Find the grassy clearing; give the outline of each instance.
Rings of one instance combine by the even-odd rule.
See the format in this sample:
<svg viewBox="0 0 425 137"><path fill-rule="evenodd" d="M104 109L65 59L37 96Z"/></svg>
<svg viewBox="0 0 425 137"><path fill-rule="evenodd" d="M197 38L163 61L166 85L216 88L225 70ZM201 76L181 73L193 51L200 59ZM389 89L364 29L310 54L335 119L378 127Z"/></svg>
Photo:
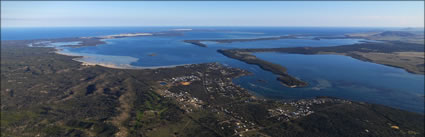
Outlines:
<svg viewBox="0 0 425 137"><path fill-rule="evenodd" d="M1 125L3 126L7 126L11 124L25 120L30 120L39 116L37 113L30 111L1 111Z"/></svg>

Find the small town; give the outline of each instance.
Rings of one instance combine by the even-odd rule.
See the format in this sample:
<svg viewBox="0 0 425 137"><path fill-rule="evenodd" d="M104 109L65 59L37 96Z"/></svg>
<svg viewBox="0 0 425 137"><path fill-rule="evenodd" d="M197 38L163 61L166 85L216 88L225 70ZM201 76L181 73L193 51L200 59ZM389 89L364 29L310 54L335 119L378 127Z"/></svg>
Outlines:
<svg viewBox="0 0 425 137"><path fill-rule="evenodd" d="M312 105L317 105L327 103L337 103L335 102L342 103L346 103L350 104L351 102L346 100L338 99L322 98L318 98L316 99L304 99L293 102L287 102L283 103L287 108L287 104L288 105L295 109L295 111L290 111L282 107L277 108L268 110L270 115L270 117L274 117L281 121L287 121L301 117L307 116L314 113L313 109L312 111L311 109Z"/></svg>
<svg viewBox="0 0 425 137"><path fill-rule="evenodd" d="M202 111L207 111L212 112L224 118L217 123L223 131L227 128L232 130L234 135L241 136L250 131L260 130L264 128L256 122L246 118L239 112L235 112L236 107L241 104L259 103L263 104L268 101L264 99L258 99L250 94L248 91L233 83L232 79L241 75L247 75L248 73L242 70L231 68L216 63L206 64L207 69L200 71L194 71L190 74L166 79L158 82L161 88L158 91L163 97L175 99L179 107L187 113L194 113ZM310 115L314 113L312 109L313 105L318 105L326 103L350 103L352 102L340 99L322 98L318 98L314 99L304 99L296 101L280 102L276 102L282 107L271 108L267 109L269 119L285 122ZM216 101L224 98L230 98L235 101L224 104ZM186 68L194 67L191 65L187 65ZM268 107L266 104L264 107Z"/></svg>

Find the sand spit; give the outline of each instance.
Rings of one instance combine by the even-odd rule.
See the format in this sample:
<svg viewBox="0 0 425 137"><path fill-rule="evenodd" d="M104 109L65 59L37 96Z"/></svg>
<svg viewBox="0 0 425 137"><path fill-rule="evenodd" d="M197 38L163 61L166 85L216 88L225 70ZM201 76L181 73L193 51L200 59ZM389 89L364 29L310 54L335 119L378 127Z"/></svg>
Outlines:
<svg viewBox="0 0 425 137"><path fill-rule="evenodd" d="M97 63L87 62L83 61L78 58L74 59L73 60L83 63L80 65L89 66L96 66L96 65L109 68L120 69L151 69L168 68L172 68L180 66L189 65L189 64L176 65L162 66L147 67L135 66L128 64L120 64L104 63Z"/></svg>
<svg viewBox="0 0 425 137"><path fill-rule="evenodd" d="M125 37L130 37L145 36L150 36L154 34L148 33L128 33L126 34L118 34L114 35L100 36L96 38L107 39L111 39Z"/></svg>
<svg viewBox="0 0 425 137"><path fill-rule="evenodd" d="M170 68L187 65L191 65L189 64L172 65L164 66L159 66L145 67L129 65L133 62L136 62L140 59L136 58L127 56L112 56L104 55L84 54L80 54L65 52L61 49L56 49L56 54L75 57L77 57L72 60L83 63L80 65L89 66L96 66L96 65L105 67L109 68L120 69L151 69L166 68ZM97 59L106 60L110 60L108 61L97 61Z"/></svg>
<svg viewBox="0 0 425 137"><path fill-rule="evenodd" d="M171 29L174 31L191 31L193 29Z"/></svg>
<svg viewBox="0 0 425 137"><path fill-rule="evenodd" d="M83 63L80 65L89 66L96 66L96 65L105 67L109 68L120 69L150 69L167 68L171 68L179 66L190 65L188 64L173 65L161 66L143 67L139 66L134 66L130 64L139 60L138 58L127 56L117 56L105 55L101 55L86 53L77 53L69 52L66 48L62 48L61 45L55 45L49 41L41 41L43 42L30 43L26 46L31 47L37 47L32 45L35 44L41 44L46 45L42 47L47 47L54 48L56 54L75 57L73 60L76 61ZM133 34L129 34L109 35L113 37L120 36L125 36L125 37L129 36L150 35L152 35L149 33L137 33ZM74 45L76 44L72 44L70 45Z"/></svg>

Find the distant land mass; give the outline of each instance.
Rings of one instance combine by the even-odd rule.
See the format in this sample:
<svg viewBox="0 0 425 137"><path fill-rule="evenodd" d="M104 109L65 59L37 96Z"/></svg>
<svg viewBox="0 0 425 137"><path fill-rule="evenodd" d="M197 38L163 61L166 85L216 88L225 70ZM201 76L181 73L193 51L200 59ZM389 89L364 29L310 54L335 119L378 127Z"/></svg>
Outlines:
<svg viewBox="0 0 425 137"><path fill-rule="evenodd" d="M247 60L240 57L230 55L229 53L231 52L236 55L243 55L239 53L247 54L253 52L277 52L303 54L337 54L349 56L357 59L402 68L412 73L421 74L425 73L424 69L425 67L423 60L424 60L424 35L419 35L403 31L386 31L382 32L372 32L348 34L344 36L328 37L311 38L315 40L326 39L362 38L380 41L386 41L384 42L368 42L359 44L345 45L330 47L309 47L287 48L268 48L246 49L241 49L219 50L220 53L225 53L224 55L247 62ZM201 43L201 41L231 42L240 42L240 39L224 39L216 40L210 39L212 40L191 40L183 41L203 47L207 47L206 44ZM250 41L263 40L256 38L250 39L243 39L243 41ZM263 63L255 63L262 66L270 63L264 60ZM278 37L281 38L299 38L296 36L289 36L287 37ZM251 55L249 56L256 57Z"/></svg>
<svg viewBox="0 0 425 137"><path fill-rule="evenodd" d="M351 38L361 38L373 40L384 41L396 41L408 43L422 44L423 45L425 41L424 40L424 35L423 31L415 32L414 34L414 31L386 31L382 32L373 32L359 33L347 34L346 37Z"/></svg>
<svg viewBox="0 0 425 137"><path fill-rule="evenodd" d="M387 31L383 32L373 35L376 36L391 37L411 37L416 35L414 34L409 32L401 31Z"/></svg>

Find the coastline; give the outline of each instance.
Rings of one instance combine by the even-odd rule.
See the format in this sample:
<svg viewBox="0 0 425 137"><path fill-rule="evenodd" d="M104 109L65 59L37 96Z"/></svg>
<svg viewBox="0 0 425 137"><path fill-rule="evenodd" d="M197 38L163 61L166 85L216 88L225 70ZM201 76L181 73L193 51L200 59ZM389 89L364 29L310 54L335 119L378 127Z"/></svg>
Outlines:
<svg viewBox="0 0 425 137"><path fill-rule="evenodd" d="M73 60L81 63L81 65L88 66L96 66L96 65L108 68L119 69L151 69L168 68L172 68L180 66L191 65L189 64L172 65L164 66L157 66L148 67L134 66L129 64L132 62L134 62L138 60L134 60L127 63L119 64L109 63L105 63L95 62L85 61L84 58L90 58L90 56L86 56L78 54L72 53L67 53L61 52L64 50L62 49L54 48L56 51L53 53L60 55L75 57L75 58L71 59ZM126 56L121 56L124 57L128 57ZM108 56L111 57L113 56ZM115 57L114 55L113 57ZM133 58L132 56L131 58Z"/></svg>
<svg viewBox="0 0 425 137"><path fill-rule="evenodd" d="M125 33L108 35L100 36L79 37L75 37L55 38L49 38L39 39L29 40L25 40L23 41L28 41L31 46L34 47L42 47L47 45L44 45L49 43L66 42L74 42L78 41L80 43L76 44L67 45L63 45L61 46L75 48L89 46L96 46L102 44L106 44L105 40L110 39L114 39L130 37L137 37L158 36L176 36L183 35L183 33L179 31L163 31L161 32L152 32L132 33Z"/></svg>
<svg viewBox="0 0 425 137"><path fill-rule="evenodd" d="M75 48L87 46L96 46L102 44L108 44L105 40L112 39L130 37L154 36L174 35L175 33L171 32L171 33L158 32L156 33L127 33L111 35L101 36L88 37L66 38L49 39L31 40L27 46L30 47L44 47L53 48L55 54L74 57L72 60L79 62L83 65L88 66L96 66L96 65L108 68L121 69L150 69L167 68L171 68L179 66L190 65L190 64L169 65L165 66L156 66L148 67L134 66L130 64L139 60L140 59L128 56L119 56L99 55L95 55L91 56L74 53L65 53L63 48L58 48L60 47ZM124 57L129 59L123 63L104 63L92 61L87 61L87 59L96 58L96 56L100 56L116 58L115 57L123 58ZM49 46L45 44L60 43L68 43L71 42L79 42L75 44L66 44L57 46Z"/></svg>

